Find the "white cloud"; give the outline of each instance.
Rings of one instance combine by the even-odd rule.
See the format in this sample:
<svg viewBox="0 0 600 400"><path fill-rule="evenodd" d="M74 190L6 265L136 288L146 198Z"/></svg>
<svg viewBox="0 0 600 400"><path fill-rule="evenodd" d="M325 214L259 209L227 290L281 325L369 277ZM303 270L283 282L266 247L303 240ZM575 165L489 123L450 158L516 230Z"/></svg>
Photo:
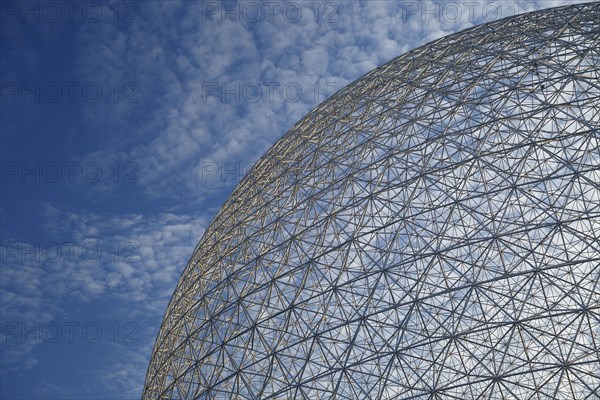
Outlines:
<svg viewBox="0 0 600 400"><path fill-rule="evenodd" d="M48 206L45 213L47 226L54 227L47 233L51 240L29 243L7 240L2 243L2 296L1 311L3 324L32 327L72 319L85 305L110 301L113 305L112 314L143 322L160 321L178 278L207 224L207 218L203 216L179 215L165 213L150 217L135 214L116 217L89 213L77 214ZM35 341L24 341L18 334L3 338L2 372L31 367L38 362ZM141 337L142 342L131 351L141 353L146 361L153 341ZM91 320L102 315L90 315Z"/></svg>
<svg viewBox="0 0 600 400"><path fill-rule="evenodd" d="M300 2L304 16L296 23L276 14L272 22L266 19L255 23L246 20L221 22L208 18L202 2L140 2L141 23L117 24L108 19L83 26L78 37L82 54L77 66L80 82L135 83L137 103L107 101L83 105L83 115L92 133L101 134L109 145L87 155L88 160L105 160L106 164L134 162L139 166L139 186L147 195L164 199L169 208L196 207L216 199L219 204L241 176L231 177L226 171L244 171L289 128L335 89L339 89L377 66L426 42L486 20L496 5L507 11L508 2L477 2L472 21L462 8L461 18L452 19L452 14L428 14L422 10L443 7L444 3L373 1L357 4L349 2ZM47 322L73 313L66 304L93 303L108 298L133 317L153 319L158 324L178 277L210 219L211 209L190 215L172 213L111 215L86 212L71 212L48 206L41 226L64 247L66 240L78 243L78 256L53 263L46 259L18 261L13 259L2 267L2 319L19 318L26 321ZM143 351L129 349L107 356L119 358L113 367L104 370L103 377L138 394L152 342L147 342ZM16 365L36 349L30 345L11 348L3 361ZM97 244L109 258L98 261L82 260L80 248ZM263 91L256 103L242 96L247 84L257 84ZM297 83L302 89L302 96L295 102L281 90ZM315 4L336 6L321 12L319 21L309 7ZM38 62L30 51L19 56L27 66ZM509 3L518 12L527 10L528 1ZM535 2L535 10L565 2ZM217 84L217 94L206 94L206 84ZM240 85L239 101L235 100L236 93L223 95L223 90L236 91L236 83ZM40 243L17 241L14 245L33 246ZM25 367L35 365L35 357L28 357ZM114 243L120 245L121 252L114 258ZM271 97L267 84L277 83Z"/></svg>

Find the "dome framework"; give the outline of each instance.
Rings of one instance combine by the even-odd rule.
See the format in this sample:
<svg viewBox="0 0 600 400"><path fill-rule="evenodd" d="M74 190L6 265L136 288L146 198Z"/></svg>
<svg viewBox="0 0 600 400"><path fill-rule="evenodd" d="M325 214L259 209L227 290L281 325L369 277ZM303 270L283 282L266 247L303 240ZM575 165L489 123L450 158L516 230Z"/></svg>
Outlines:
<svg viewBox="0 0 600 400"><path fill-rule="evenodd" d="M366 74L312 111L276 143L241 182L210 224L182 275L165 314L146 377L143 399L396 398L480 398L491 399L600 398L600 3L550 9L504 19L456 33L409 52Z"/></svg>

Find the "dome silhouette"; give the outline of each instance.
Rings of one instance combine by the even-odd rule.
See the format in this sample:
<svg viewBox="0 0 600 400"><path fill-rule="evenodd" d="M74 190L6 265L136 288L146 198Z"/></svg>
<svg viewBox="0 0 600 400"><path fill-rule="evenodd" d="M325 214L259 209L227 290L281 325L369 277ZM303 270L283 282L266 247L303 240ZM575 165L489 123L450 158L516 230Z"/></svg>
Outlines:
<svg viewBox="0 0 600 400"><path fill-rule="evenodd" d="M338 92L291 128L259 161L228 198L202 237L181 277L166 312L149 365L143 395L145 399L234 398L238 399L299 398L315 399L552 398L598 399L600 390L600 2L537 11L474 27L435 41L397 57Z"/></svg>

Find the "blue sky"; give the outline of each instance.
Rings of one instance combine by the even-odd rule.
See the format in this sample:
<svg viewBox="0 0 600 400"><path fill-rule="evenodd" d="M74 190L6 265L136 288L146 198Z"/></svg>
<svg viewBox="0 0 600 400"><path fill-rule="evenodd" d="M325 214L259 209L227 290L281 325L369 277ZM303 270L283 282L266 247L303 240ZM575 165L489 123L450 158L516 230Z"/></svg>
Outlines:
<svg viewBox="0 0 600 400"><path fill-rule="evenodd" d="M372 69L409 50L440 37L477 24L524 12L570 3L565 1L472 1L444 2L390 1L230 2L122 1L70 2L4 1L1 7L1 185L0 310L1 314L0 397L8 399L139 399L154 340L178 277L212 217L248 169L288 129L328 96Z"/></svg>

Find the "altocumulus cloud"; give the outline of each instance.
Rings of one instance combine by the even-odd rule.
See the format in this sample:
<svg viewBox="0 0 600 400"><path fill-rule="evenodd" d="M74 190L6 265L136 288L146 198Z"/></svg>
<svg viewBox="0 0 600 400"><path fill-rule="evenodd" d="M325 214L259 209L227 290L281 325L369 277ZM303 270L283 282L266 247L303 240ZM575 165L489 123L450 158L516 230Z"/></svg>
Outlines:
<svg viewBox="0 0 600 400"><path fill-rule="evenodd" d="M137 186L146 201L139 204L139 212L127 213L94 210L94 203L70 208L45 202L39 227L42 239L37 241L2 232L2 320L22 322L30 326L62 321L102 318L103 313L120 322L134 321L139 331L134 344L115 341L104 347L100 362L83 366L83 384L69 389L44 379L37 394L42 398L50 396L133 398L139 396L155 336L168 301L179 276L209 221L235 184L251 166L280 136L320 102L363 74L402 53L444 35L481 23L527 11L569 3L564 1L468 2L409 1L329 2L294 2L301 15L276 2L271 16L266 2L227 3L234 12L227 13L223 2L152 1L139 4L132 21L117 24L109 18L76 27L75 81L118 83L118 103L110 95L97 102L82 102L79 116L88 133L100 138L103 145L82 153L81 160L105 160L107 165L133 163L138 167ZM42 343L3 334L2 372L31 369L43 362ZM22 51L14 56L25 65L35 64L40 58L24 39L9 32ZM92 196L123 196L116 185L95 185ZM113 15L108 4L100 6L104 15ZM56 40L50 30L46 41ZM263 14L255 19L255 7Z"/></svg>
<svg viewBox="0 0 600 400"><path fill-rule="evenodd" d="M2 286L3 300L1 306L4 327L17 325L17 329L9 335L4 328L3 347L3 371L37 364L35 344L44 344L48 339L35 332L23 338L20 326L33 330L62 321L80 321L80 310L99 301L112 303L111 315L118 320L131 320L142 326L162 313L180 272L181 266L186 263L198 238L203 232L208 220L201 217L163 213L148 217L137 214L116 217L89 213L74 213L47 206L44 213L49 241L27 242L5 238L2 245ZM153 338L137 336L135 346L128 346L113 354L121 362L136 363L149 356L148 349ZM137 372L136 381L128 384L138 385L144 367L130 368ZM106 368L107 377L120 373L110 368ZM136 346L143 346L143 352Z"/></svg>
<svg viewBox="0 0 600 400"><path fill-rule="evenodd" d="M297 10L294 15L281 4L252 2L226 6L220 3L187 2L153 2L140 7L140 23L129 25L126 32L107 21L101 29L87 26L81 38L89 50L80 59L81 71L100 80L120 75L123 81L134 78L144 105L145 119L123 120L122 130L141 132L144 140L121 149L124 160L135 160L146 173L141 182L149 195L180 200L191 200L201 204L212 191L199 179L205 162L248 164L259 156L294 123L328 96L375 67L412 48L474 24L540 8L537 3L524 1L507 4L491 1L469 2L466 6L459 2L401 2L376 1L363 3L343 2L295 2ZM259 19L254 8L259 9Z"/></svg>

